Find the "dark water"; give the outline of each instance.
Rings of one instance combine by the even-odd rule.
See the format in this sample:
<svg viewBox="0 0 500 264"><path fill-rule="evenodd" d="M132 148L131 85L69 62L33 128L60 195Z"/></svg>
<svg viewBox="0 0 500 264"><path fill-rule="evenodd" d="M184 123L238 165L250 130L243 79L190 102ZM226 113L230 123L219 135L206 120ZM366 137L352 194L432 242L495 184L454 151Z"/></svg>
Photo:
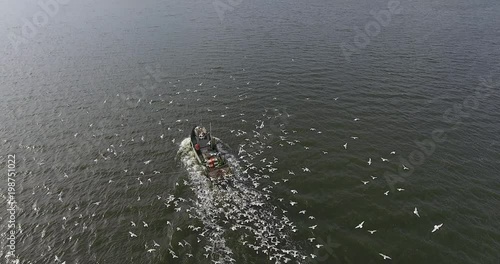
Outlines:
<svg viewBox="0 0 500 264"><path fill-rule="evenodd" d="M387 263L379 253L390 256L393 263L498 263L500 259L500 178L500 114L499 103L500 4L491 0L465 1L240 1L73 1L58 6L45 22L43 8L31 1L5 1L0 4L1 20L0 124L2 201L8 208L8 154L15 154L16 166L15 198L17 203L15 229L8 226L9 212L2 209L2 262L8 251L10 229L16 231L16 255L20 263L274 263L278 261L292 263ZM193 125L203 122L234 153L233 166L239 166L235 186L225 191L212 188L200 174L184 141ZM23 32L35 15L39 25ZM280 230L285 218L294 223ZM279 241L278 245L266 248L270 241ZM433 226L443 223L442 227L433 233ZM376 20L372 14L387 14ZM364 220L364 228L354 228ZM368 35L359 32L367 27ZM419 217L412 213L417 206Z"/></svg>

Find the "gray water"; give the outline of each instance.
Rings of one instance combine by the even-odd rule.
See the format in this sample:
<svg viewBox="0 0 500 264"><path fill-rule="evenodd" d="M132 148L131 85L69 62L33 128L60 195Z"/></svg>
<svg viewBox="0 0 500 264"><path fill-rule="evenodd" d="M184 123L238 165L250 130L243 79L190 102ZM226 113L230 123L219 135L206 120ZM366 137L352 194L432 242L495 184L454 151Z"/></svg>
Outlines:
<svg viewBox="0 0 500 264"><path fill-rule="evenodd" d="M1 54L0 104L1 184L2 202L7 209L9 154L15 155L15 228L8 227L9 211L1 210L1 258L8 254L9 232L15 231L16 259L21 263L311 263L384 263L381 253L390 257L393 263L498 263L500 259L500 186L499 179L500 113L499 109L500 3L490 0L466 1L261 1L70 1L50 6L49 13L33 1L5 1L0 4L0 46ZM233 187L223 190L212 187L201 174L186 140L193 125L208 125L233 155L231 163L237 172ZM371 15L384 14L379 22ZM279 243L265 250L271 241ZM433 233L434 224L443 226Z"/></svg>

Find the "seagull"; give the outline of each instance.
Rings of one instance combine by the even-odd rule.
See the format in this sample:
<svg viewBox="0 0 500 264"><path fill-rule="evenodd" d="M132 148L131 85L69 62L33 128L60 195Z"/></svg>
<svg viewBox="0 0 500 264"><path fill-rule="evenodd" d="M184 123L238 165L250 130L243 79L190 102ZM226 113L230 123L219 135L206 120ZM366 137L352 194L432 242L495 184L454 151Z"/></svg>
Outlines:
<svg viewBox="0 0 500 264"><path fill-rule="evenodd" d="M378 254L383 257L384 261L386 259L392 259L390 257L381 253Z"/></svg>
<svg viewBox="0 0 500 264"><path fill-rule="evenodd" d="M308 239L311 243L317 238L308 238Z"/></svg>
<svg viewBox="0 0 500 264"><path fill-rule="evenodd" d="M389 160L382 157L381 156L381 160L384 162L389 162Z"/></svg>
<svg viewBox="0 0 500 264"><path fill-rule="evenodd" d="M291 175L295 175L295 173L293 171L289 170L288 169L288 173Z"/></svg>
<svg viewBox="0 0 500 264"><path fill-rule="evenodd" d="M130 236L133 237L137 237L137 235L129 231Z"/></svg>
<svg viewBox="0 0 500 264"><path fill-rule="evenodd" d="M153 160L148 160L143 163L147 165L148 164Z"/></svg>
<svg viewBox="0 0 500 264"><path fill-rule="evenodd" d="M305 214L306 212L306 210L301 210L303 211L299 211L299 214Z"/></svg>
<svg viewBox="0 0 500 264"><path fill-rule="evenodd" d="M369 181L363 181L361 182L365 185L369 183Z"/></svg>
<svg viewBox="0 0 500 264"><path fill-rule="evenodd" d="M318 249L324 246L320 244L317 244L316 246Z"/></svg>
<svg viewBox="0 0 500 264"><path fill-rule="evenodd" d="M359 121L359 118L354 118L354 121Z"/></svg>
<svg viewBox="0 0 500 264"><path fill-rule="evenodd" d="M443 224L444 223L442 223L438 225L434 225L434 230L433 228L432 233L434 233L436 231L440 229Z"/></svg>
<svg viewBox="0 0 500 264"><path fill-rule="evenodd" d="M151 253L157 250L155 249L148 249L147 252L149 253Z"/></svg>
<svg viewBox="0 0 500 264"><path fill-rule="evenodd" d="M131 223L131 226L135 227L136 225L133 221L129 222Z"/></svg>
<svg viewBox="0 0 500 264"><path fill-rule="evenodd" d="M369 230L367 231L371 234L374 234L377 230Z"/></svg>
<svg viewBox="0 0 500 264"><path fill-rule="evenodd" d="M372 161L371 162L371 158L369 158L368 163L367 161L368 165L371 165Z"/></svg>
<svg viewBox="0 0 500 264"><path fill-rule="evenodd" d="M396 153L397 152L393 151L389 153L392 155L395 155Z"/></svg>
<svg viewBox="0 0 500 264"><path fill-rule="evenodd" d="M352 136L351 138L354 140L358 139L358 137Z"/></svg>
<svg viewBox="0 0 500 264"><path fill-rule="evenodd" d="M157 242L153 240L154 246L156 247L160 247L160 246Z"/></svg>
<svg viewBox="0 0 500 264"><path fill-rule="evenodd" d="M372 176L371 177L373 180L377 178L378 177Z"/></svg>
<svg viewBox="0 0 500 264"><path fill-rule="evenodd" d="M402 188L397 188L397 191L404 191L406 189Z"/></svg>
<svg viewBox="0 0 500 264"><path fill-rule="evenodd" d="M305 167L301 169L305 172L310 172L310 170L306 167Z"/></svg>
<svg viewBox="0 0 500 264"><path fill-rule="evenodd" d="M386 191L387 192L383 192L385 193L383 194L387 196L389 192L390 191Z"/></svg>
<svg viewBox="0 0 500 264"><path fill-rule="evenodd" d="M314 226L310 226L309 228L314 230L317 226L318 225L312 225Z"/></svg>
<svg viewBox="0 0 500 264"><path fill-rule="evenodd" d="M402 166L404 170L408 170L410 169L403 164Z"/></svg>
<svg viewBox="0 0 500 264"><path fill-rule="evenodd" d="M291 190L291 191L293 194L297 194L299 192L295 190Z"/></svg>
<svg viewBox="0 0 500 264"><path fill-rule="evenodd" d="M364 221L362 222L354 228L358 229L359 227L359 229L362 228L363 228Z"/></svg>
<svg viewBox="0 0 500 264"><path fill-rule="evenodd" d="M416 206L413 212L417 217L420 217L417 207Z"/></svg>
<svg viewBox="0 0 500 264"><path fill-rule="evenodd" d="M308 218L312 220L316 219L315 218L314 216L309 216Z"/></svg>
<svg viewBox="0 0 500 264"><path fill-rule="evenodd" d="M347 144L346 142L343 146L346 150L347 148Z"/></svg>

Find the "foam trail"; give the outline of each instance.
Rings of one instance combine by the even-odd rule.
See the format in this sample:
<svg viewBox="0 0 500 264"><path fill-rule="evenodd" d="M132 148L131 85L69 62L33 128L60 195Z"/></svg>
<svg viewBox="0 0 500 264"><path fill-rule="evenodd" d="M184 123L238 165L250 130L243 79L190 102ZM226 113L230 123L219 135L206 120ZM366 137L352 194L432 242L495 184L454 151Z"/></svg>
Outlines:
<svg viewBox="0 0 500 264"><path fill-rule="evenodd" d="M296 232L296 227L281 210L269 203L272 186L265 187L261 190L257 189L260 184L257 180L261 177L249 177L247 173L242 173L237 160L234 156L228 154L228 161L234 170L235 174L228 188L224 190L212 185L203 173L203 167L198 164L190 145L190 139L186 138L182 142L178 153L183 164L188 172L190 188L196 196L191 212L202 221L205 230L201 233L210 238L211 245L204 248L211 256L212 260L222 263L235 262L232 258L233 252L226 244L226 237L235 234L239 235L241 244L259 253L267 254L269 259L278 262L286 262L294 258L298 260L304 258L303 254L293 248L292 242L288 239L292 232Z"/></svg>

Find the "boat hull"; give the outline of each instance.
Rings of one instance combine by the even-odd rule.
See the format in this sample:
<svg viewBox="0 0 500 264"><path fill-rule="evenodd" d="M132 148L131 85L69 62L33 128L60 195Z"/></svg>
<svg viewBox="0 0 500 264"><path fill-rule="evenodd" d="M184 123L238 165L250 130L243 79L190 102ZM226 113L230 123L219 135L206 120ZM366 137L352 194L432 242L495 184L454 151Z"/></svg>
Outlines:
<svg viewBox="0 0 500 264"><path fill-rule="evenodd" d="M220 143L208 133L207 134L206 129L200 127L196 127L192 129L191 138L191 148L199 164L204 168L205 174L211 181L218 181L225 180L232 176L233 176L233 171L226 158L227 153L223 152L219 146Z"/></svg>

